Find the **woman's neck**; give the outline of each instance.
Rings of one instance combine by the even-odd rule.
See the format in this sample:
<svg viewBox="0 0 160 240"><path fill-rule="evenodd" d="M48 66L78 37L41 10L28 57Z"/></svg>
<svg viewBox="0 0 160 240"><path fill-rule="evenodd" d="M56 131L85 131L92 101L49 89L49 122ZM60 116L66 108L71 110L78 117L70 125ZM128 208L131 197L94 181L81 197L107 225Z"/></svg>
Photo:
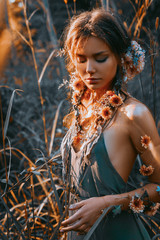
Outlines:
<svg viewBox="0 0 160 240"><path fill-rule="evenodd" d="M87 107L93 104L101 98L106 92L107 91L112 89L105 89L91 90L87 88L87 90L85 92L83 97L82 98L82 102L85 107Z"/></svg>

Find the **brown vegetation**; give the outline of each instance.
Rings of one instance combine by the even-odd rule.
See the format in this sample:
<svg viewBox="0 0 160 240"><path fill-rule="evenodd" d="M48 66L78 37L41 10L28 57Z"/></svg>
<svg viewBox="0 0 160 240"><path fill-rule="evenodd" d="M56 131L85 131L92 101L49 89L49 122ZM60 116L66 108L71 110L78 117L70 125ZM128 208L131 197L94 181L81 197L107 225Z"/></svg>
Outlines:
<svg viewBox="0 0 160 240"><path fill-rule="evenodd" d="M64 193L73 190L63 185L61 157L58 150L60 145L61 140L65 133L65 129L62 126L62 120L69 106L63 101L66 97L65 92L60 89L58 93L58 86L62 83L62 79L68 79L63 58L58 58L57 53L60 48L56 32L56 28L53 28L54 20L54 14L51 10L51 2L46 0L26 1L16 0L12 3L8 1L8 9L4 1L0 1L0 74L4 76L1 77L0 92L0 115L1 121L0 144L0 239L66 239L66 235L60 234L59 230L61 222L67 215L67 200ZM140 77L129 83L129 89L133 88L132 93L141 92L141 96L136 93L137 97L145 102L152 110L156 121L160 122L160 113L158 103L160 88L158 80L159 74L157 67L159 48L158 36L159 24L159 19L157 15L151 20L154 22L154 29L150 29L148 24L147 14L154 9L155 2L152 0L139 1L121 0L121 5L117 4L116 1L97 1L98 6L102 3L108 3L113 8L121 14L125 12L125 4L130 7L132 19L124 19L125 23L134 38L144 37L142 44L146 50L149 50L147 54L147 71L144 82ZM154 235L159 231L159 211L155 217L142 217L144 221ZM69 18L76 12L79 3L80 8L80 0L74 1L61 1ZM141 175L137 180L141 183ZM66 20L62 18L63 24ZM91 7L91 3L87 6Z"/></svg>

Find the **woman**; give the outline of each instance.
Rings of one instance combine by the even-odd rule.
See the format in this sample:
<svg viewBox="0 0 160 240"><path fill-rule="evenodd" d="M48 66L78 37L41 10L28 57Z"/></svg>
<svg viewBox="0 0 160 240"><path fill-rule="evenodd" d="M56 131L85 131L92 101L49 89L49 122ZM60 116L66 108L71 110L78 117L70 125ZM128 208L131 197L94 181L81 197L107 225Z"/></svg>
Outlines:
<svg viewBox="0 0 160 240"><path fill-rule="evenodd" d="M73 204L69 207L70 213L70 217L66 220L62 222L62 227L61 232L68 232L68 239L83 239L86 234L101 215L104 209L108 208L108 212L102 220L92 235L90 239L125 240L139 240L143 239L148 240L150 238L139 217L139 213L146 213L151 214L157 210L159 206L160 196L158 190L158 185L160 182L160 139L153 119L151 114L145 105L132 97L128 93L123 90L122 86L124 82L134 77L137 73L141 72L144 66L144 52L138 43L131 40L121 21L112 14L102 9L82 13L78 16L72 19L66 31L65 46L65 52L67 56L68 64L68 69L71 75L70 86L72 89L72 95L73 111L65 119L65 124L70 128L63 140L61 148L64 166L64 171L65 181L69 184L71 191L69 202ZM128 180L136 158L139 153L143 163L140 169L140 174L148 176L150 182L132 191L128 191Z"/></svg>

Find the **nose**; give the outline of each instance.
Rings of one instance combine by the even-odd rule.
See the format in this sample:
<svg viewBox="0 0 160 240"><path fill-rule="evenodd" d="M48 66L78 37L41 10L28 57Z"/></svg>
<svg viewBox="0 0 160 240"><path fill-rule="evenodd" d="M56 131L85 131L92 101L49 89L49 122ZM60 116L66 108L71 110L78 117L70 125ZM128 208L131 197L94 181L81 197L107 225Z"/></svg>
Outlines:
<svg viewBox="0 0 160 240"><path fill-rule="evenodd" d="M96 70L95 69L94 62L93 64L92 60L88 60L87 62L86 71L87 73L91 74L95 73Z"/></svg>

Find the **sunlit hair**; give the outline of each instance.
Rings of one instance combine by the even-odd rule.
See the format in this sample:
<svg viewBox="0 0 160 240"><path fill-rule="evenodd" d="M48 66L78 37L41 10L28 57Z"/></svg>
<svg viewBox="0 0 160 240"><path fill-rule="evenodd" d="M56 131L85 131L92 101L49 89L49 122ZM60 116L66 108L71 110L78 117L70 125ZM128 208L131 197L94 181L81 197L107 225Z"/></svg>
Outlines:
<svg viewBox="0 0 160 240"><path fill-rule="evenodd" d="M87 11L82 13L77 16L74 16L71 20L65 31L64 40L64 48L66 56L67 68L71 76L78 77L75 74L74 58L78 47L81 43L83 44L88 38L92 36L97 37L105 42L109 46L111 50L116 56L120 60L121 58L126 52L128 48L131 44L131 40L121 20L111 12L108 12L101 8L102 9L95 9L91 11Z"/></svg>

